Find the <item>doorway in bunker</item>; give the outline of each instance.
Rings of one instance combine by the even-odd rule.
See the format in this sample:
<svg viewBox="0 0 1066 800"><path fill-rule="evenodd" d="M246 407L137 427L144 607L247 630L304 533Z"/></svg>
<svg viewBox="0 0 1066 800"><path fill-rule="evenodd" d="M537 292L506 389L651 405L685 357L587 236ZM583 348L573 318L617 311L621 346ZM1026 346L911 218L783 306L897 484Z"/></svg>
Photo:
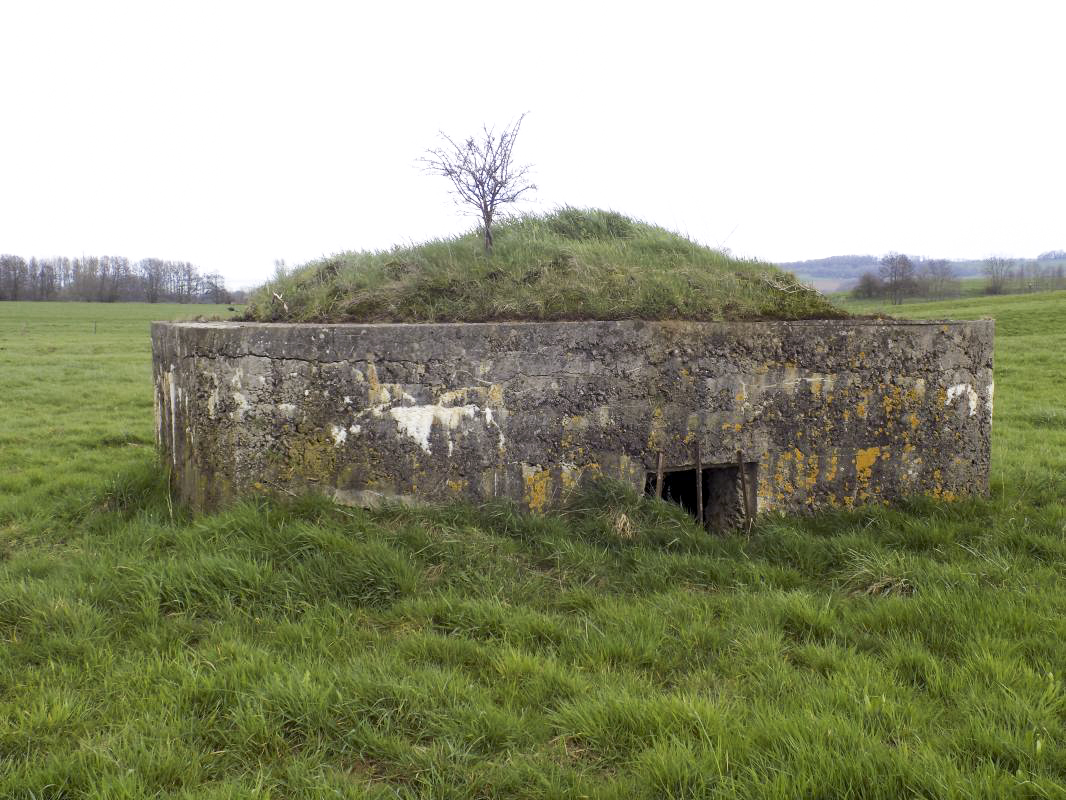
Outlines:
<svg viewBox="0 0 1066 800"><path fill-rule="evenodd" d="M694 517L698 518L698 498L697 479L702 480L703 517L705 526L711 530L723 532L742 528L757 514L757 462L746 462L744 466L744 481L738 464L704 466L697 477L698 470L694 467L682 468L663 471L662 499L679 504ZM656 492L656 472L647 472L645 493L654 496Z"/></svg>

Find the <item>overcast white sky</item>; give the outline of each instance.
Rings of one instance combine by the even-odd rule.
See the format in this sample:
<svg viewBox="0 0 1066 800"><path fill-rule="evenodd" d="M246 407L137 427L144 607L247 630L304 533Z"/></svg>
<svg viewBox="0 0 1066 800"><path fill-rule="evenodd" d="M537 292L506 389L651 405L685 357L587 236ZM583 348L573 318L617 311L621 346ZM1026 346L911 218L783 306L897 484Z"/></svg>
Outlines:
<svg viewBox="0 0 1066 800"><path fill-rule="evenodd" d="M517 159L534 164L538 192L530 210L566 204L615 208L744 255L779 261L892 250L945 257L1026 256L1066 246L1066 53L1062 48L1066 6L1063 2L671 2L401 3L311 2L0 2L0 251L28 256L106 254L188 260L226 275L233 287L269 278L275 258L297 263L339 250L373 248L460 231L473 224L452 205L443 179L420 173L415 161L441 130L460 136L529 112L516 148Z"/></svg>

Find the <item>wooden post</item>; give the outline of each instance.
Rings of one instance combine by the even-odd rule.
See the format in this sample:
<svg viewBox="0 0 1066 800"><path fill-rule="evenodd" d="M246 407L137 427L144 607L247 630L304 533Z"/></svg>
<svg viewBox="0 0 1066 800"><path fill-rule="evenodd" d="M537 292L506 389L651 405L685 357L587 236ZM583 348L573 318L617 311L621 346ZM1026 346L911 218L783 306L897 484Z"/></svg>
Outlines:
<svg viewBox="0 0 1066 800"><path fill-rule="evenodd" d="M738 450L736 454L738 470L739 470L742 492L742 497L744 516L746 529L750 530L751 526L751 522L749 499L749 492L747 483L746 468L742 451Z"/></svg>
<svg viewBox="0 0 1066 800"><path fill-rule="evenodd" d="M696 442L696 493L697 519L701 526L704 525L703 486L703 474L700 442Z"/></svg>
<svg viewBox="0 0 1066 800"><path fill-rule="evenodd" d="M663 477L663 454L661 450L658 454L656 477L656 499L662 499Z"/></svg>

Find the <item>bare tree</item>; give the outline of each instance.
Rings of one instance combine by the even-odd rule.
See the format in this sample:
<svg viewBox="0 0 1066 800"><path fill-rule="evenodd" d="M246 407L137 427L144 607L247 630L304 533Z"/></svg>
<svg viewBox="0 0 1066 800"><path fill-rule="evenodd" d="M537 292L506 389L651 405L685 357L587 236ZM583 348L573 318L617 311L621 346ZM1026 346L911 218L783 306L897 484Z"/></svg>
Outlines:
<svg viewBox="0 0 1066 800"><path fill-rule="evenodd" d="M882 258L879 271L886 290L890 296L893 304L902 304L904 296L913 291L915 284L915 269L913 263L909 257L903 254L895 253L889 253Z"/></svg>
<svg viewBox="0 0 1066 800"><path fill-rule="evenodd" d="M937 298L942 298L958 290L958 280L951 262L945 259L932 259L922 263L922 270L921 281L928 295Z"/></svg>
<svg viewBox="0 0 1066 800"><path fill-rule="evenodd" d="M535 185L527 181L530 165L513 165L512 160L513 148L525 113L509 128L505 127L498 136L494 130L483 125L483 134L476 138L472 136L460 143L441 132L440 137L447 144L429 150L421 160L428 172L446 177L451 181L457 205L471 207L482 223L485 253L491 255L493 244L492 224L500 206L516 202L525 193L536 189Z"/></svg>
<svg viewBox="0 0 1066 800"><path fill-rule="evenodd" d="M1001 294L1005 291L1007 282L1011 277L1014 271L1015 264L1013 260L1000 257L990 257L984 261L982 269L988 281L985 291L989 294Z"/></svg>
<svg viewBox="0 0 1066 800"><path fill-rule="evenodd" d="M0 259L0 299L18 300L27 278L28 266L22 257L14 255L2 255Z"/></svg>
<svg viewBox="0 0 1066 800"><path fill-rule="evenodd" d="M202 281L202 296L205 301L217 304L230 303L230 295L225 286L225 278L219 273L215 272L203 276Z"/></svg>

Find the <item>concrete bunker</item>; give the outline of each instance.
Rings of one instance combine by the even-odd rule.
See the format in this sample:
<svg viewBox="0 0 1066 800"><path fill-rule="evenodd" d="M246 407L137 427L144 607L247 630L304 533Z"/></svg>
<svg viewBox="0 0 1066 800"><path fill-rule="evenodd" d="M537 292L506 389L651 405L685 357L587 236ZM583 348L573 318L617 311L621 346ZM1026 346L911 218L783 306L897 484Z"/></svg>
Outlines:
<svg viewBox="0 0 1066 800"><path fill-rule="evenodd" d="M511 498L533 512L555 507L583 482L605 476L646 491L662 457L665 494L693 510L698 486L707 527L725 529L756 513L850 506L921 493L949 499L987 491L993 392L992 365L993 322L911 322L876 320L816 320L761 322L632 321L378 324L157 323L152 327L158 439L179 499L198 510L216 508L247 492L321 491L345 504Z"/></svg>

